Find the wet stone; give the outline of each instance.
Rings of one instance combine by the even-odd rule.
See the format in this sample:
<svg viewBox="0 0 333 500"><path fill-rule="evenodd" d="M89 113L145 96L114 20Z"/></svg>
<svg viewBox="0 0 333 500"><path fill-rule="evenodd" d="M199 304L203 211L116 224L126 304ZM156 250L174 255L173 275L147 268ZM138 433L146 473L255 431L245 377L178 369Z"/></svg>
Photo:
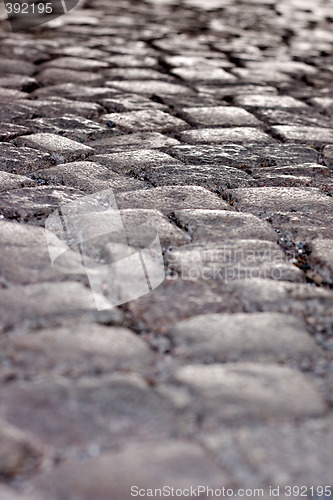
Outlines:
<svg viewBox="0 0 333 500"><path fill-rule="evenodd" d="M206 431L217 430L222 423L233 426L260 420L315 417L322 416L326 411L326 406L319 391L308 377L297 371L290 368L273 365L260 365L253 363L230 363L226 365L197 365L187 366L178 370L174 375L174 379L181 387L185 387L191 392L193 409L201 419L201 426Z"/></svg>
<svg viewBox="0 0 333 500"><path fill-rule="evenodd" d="M313 127L281 125L272 127L272 131L281 138L286 141L290 142L307 143L314 144L333 143L333 133L331 129L327 128L317 127Z"/></svg>
<svg viewBox="0 0 333 500"><path fill-rule="evenodd" d="M120 175L97 163L86 161L80 162L71 162L46 169L37 171L32 174L33 179L42 180L49 184L57 184L75 188L86 193L92 193L108 189L112 189L115 191L128 191L134 189L141 189L145 188L145 183L127 176Z"/></svg>
<svg viewBox="0 0 333 500"><path fill-rule="evenodd" d="M196 130L185 131L180 134L181 141L190 144L222 144L227 142L234 143L266 143L273 142L273 140L269 135L258 129L253 127L232 127L228 128L208 128Z"/></svg>
<svg viewBox="0 0 333 500"><path fill-rule="evenodd" d="M58 163L62 163L65 161L72 161L78 159L83 159L94 152L93 148L79 143L70 139L49 133L39 133L20 137L14 140L15 144L41 150L50 154L53 159Z"/></svg>
<svg viewBox="0 0 333 500"><path fill-rule="evenodd" d="M183 117L191 124L206 127L218 127L227 126L225 127L255 126L260 123L255 116L251 114L244 109L232 106L215 106L210 107L201 107L183 108L181 111Z"/></svg>
<svg viewBox="0 0 333 500"><path fill-rule="evenodd" d="M185 163L200 164L214 164L218 163L245 169L249 171L254 167L264 166L266 167L272 165L276 166L291 165L301 163L317 161L317 152L313 149L309 147L298 145L272 145L261 145L257 144L251 145L236 145L216 146L205 145L199 146L177 146L170 149L169 153Z"/></svg>
<svg viewBox="0 0 333 500"><path fill-rule="evenodd" d="M163 439L158 441L149 443L131 443L118 453L109 453L103 456L83 462L73 462L62 465L50 473L45 474L38 482L42 492L56 500L62 499L68 492L72 492L82 500L90 500L99 491L99 500L123 500L134 485L133 494L143 488L147 493L146 499L165 487L165 478L168 478L175 491L186 491L190 484L196 493L199 486L207 483L212 490L218 488L222 481L227 487L231 482L230 478L224 470L217 467L201 446L185 441L172 439L168 440ZM129 468L131 472L131 477L127 474ZM68 498L74 499L74 495Z"/></svg>
<svg viewBox="0 0 333 500"><path fill-rule="evenodd" d="M47 378L57 375L75 378L84 375L91 375L109 373L120 371L146 372L151 368L154 361L154 354L149 348L146 343L131 331L125 328L103 326L85 323L80 323L58 328L50 328L34 331L20 330L1 340L1 347L3 354L20 377L29 378L39 376Z"/></svg>
<svg viewBox="0 0 333 500"><path fill-rule="evenodd" d="M60 379L47 379L38 383L23 383L1 389L2 413L9 420L45 444L54 447L59 451L72 453L76 450L89 451L92 445L98 450L115 445L134 437L148 440L161 439L177 435L177 423L172 402L153 388L138 374L118 373L97 378L85 377L75 381Z"/></svg>
<svg viewBox="0 0 333 500"><path fill-rule="evenodd" d="M194 186L164 186L160 187L132 192L125 192L117 194L117 201L120 209L129 208L138 208L157 209L163 212L172 212L180 209L201 208L223 210L232 210L232 208L223 200L205 188Z"/></svg>
<svg viewBox="0 0 333 500"><path fill-rule="evenodd" d="M10 143L0 143L0 150L1 154L0 161L0 170L15 174L23 175L28 174L36 170L50 166L52 166L55 162L53 158L48 154L29 147L17 147Z"/></svg>
<svg viewBox="0 0 333 500"><path fill-rule="evenodd" d="M175 218L179 226L185 229L189 234L193 242L197 243L226 241L232 239L259 239L276 242L278 237L274 231L268 223L251 214L222 210L213 209L209 210L198 209L175 209Z"/></svg>
<svg viewBox="0 0 333 500"><path fill-rule="evenodd" d="M279 313L271 313L267 313L205 314L182 321L172 327L167 334L171 338L174 349L175 355L192 362L203 363L250 361L264 363L286 363L294 365L308 366L320 357L320 351L307 331L305 321L300 317L287 315Z"/></svg>

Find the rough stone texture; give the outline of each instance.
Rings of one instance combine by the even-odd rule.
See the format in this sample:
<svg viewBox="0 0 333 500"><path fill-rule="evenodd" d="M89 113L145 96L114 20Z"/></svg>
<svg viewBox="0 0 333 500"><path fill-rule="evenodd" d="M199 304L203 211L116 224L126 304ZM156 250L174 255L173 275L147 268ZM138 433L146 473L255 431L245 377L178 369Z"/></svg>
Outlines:
<svg viewBox="0 0 333 500"><path fill-rule="evenodd" d="M127 132L140 132L145 131L168 132L181 130L189 126L182 120L160 110L138 110L140 111L135 111L119 113L113 113L101 116L101 120L105 123L113 123L118 128Z"/></svg>
<svg viewBox="0 0 333 500"><path fill-rule="evenodd" d="M72 161L76 159L82 159L89 155L94 153L94 150L90 147L79 143L70 139L53 134L47 133L39 133L20 137L15 140L15 144L23 146L26 146L44 151L51 154L57 163L61 163L63 160Z"/></svg>
<svg viewBox="0 0 333 500"><path fill-rule="evenodd" d="M53 185L63 185L70 186L86 193L92 193L108 189L112 189L116 191L135 189L144 189L145 183L141 181L123 176L111 171L104 166L97 163L85 161L79 162L70 162L65 164L61 164L44 170L38 170L32 174L32 179L41 180Z"/></svg>
<svg viewBox="0 0 333 500"><path fill-rule="evenodd" d="M152 209L158 206L161 211L170 212L180 209L188 209L198 207L209 209L232 210L232 208L223 200L216 195L204 188L199 187L171 186L164 186L151 189L136 191L135 194L130 193L118 193L117 198L119 208L145 208Z"/></svg>
<svg viewBox="0 0 333 500"><path fill-rule="evenodd" d="M226 366L216 365L197 365L187 366L178 370L174 375L174 379L180 386L188 389L194 399L192 404L197 414L202 420L202 425L205 430L217 430L222 423L236 425L248 420L302 418L320 416L324 415L327 409L323 399L314 385L302 374L289 368L272 365L260 365L249 363L230 363Z"/></svg>
<svg viewBox="0 0 333 500"><path fill-rule="evenodd" d="M320 351L306 330L304 320L295 316L288 316L278 313L255 313L249 314L239 313L237 314L216 314L196 316L188 320L183 321L173 326L168 333L175 349L175 354L185 359L200 363L219 362L231 362L242 361L286 363L306 365L319 357Z"/></svg>
<svg viewBox="0 0 333 500"><path fill-rule="evenodd" d="M0 500L111 500L130 498L130 485L185 487L198 484L234 488L233 499L245 498L238 488L263 488L263 500L272 499L268 486L281 487L277 498L290 499L283 486L332 484L333 282L332 257L333 228L332 193L333 37L331 5L325 0L161 0L108 2L104 0L82 0L70 12L33 29L13 33L2 1L0 5L0 445ZM83 199L75 206L83 208L85 197L96 193L92 211L86 214L71 212L73 228L82 230L83 245L72 246L51 264L44 226L46 217L64 203ZM127 299L140 275L145 295L102 311L95 306L111 297ZM117 232L102 204L98 215L96 198L102 203L114 193L119 207ZM95 303L83 259L97 267L92 276L104 277ZM64 227L60 223L51 249L63 250ZM158 262L161 283L150 274ZM113 264L125 270L118 281ZM160 497L146 491L141 498ZM206 491L193 497L212 498Z"/></svg>
<svg viewBox="0 0 333 500"><path fill-rule="evenodd" d="M263 143L272 142L272 138L260 130L253 127L233 127L229 128L224 128L204 129L181 132L180 137L183 142L191 144L222 144L227 142L236 143L258 142Z"/></svg>

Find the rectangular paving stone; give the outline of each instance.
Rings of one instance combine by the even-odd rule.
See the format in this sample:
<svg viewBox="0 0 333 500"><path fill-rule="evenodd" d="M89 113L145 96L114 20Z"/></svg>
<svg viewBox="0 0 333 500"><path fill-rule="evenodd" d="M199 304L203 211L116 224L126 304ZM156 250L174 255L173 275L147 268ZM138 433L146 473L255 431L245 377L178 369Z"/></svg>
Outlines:
<svg viewBox="0 0 333 500"><path fill-rule="evenodd" d="M58 163L63 163L64 161L72 161L76 159L82 159L94 153L93 148L67 138L55 134L47 133L39 133L26 136L22 136L14 140L14 143L20 146L25 146L41 150L50 154L53 159Z"/></svg>
<svg viewBox="0 0 333 500"><path fill-rule="evenodd" d="M112 122L118 129L130 132L154 131L159 132L172 132L185 129L190 126L184 121L160 110L140 110L136 111L119 113L114 113L103 115L100 119L106 124Z"/></svg>
<svg viewBox="0 0 333 500"><path fill-rule="evenodd" d="M104 166L97 163L85 161L79 162L71 162L42 170L35 171L31 177L39 181L43 180L48 184L64 185L68 187L72 187L89 194L107 189L111 189L115 191L128 191L134 189L143 189L147 186L145 183L127 176L123 176L111 171Z"/></svg>
<svg viewBox="0 0 333 500"><path fill-rule="evenodd" d="M236 76L221 68L217 67L201 65L197 65L192 67L187 66L183 67L179 66L172 69L172 73L176 75L185 81L194 82L200 82L204 84L213 84L229 82L233 82L237 80Z"/></svg>
<svg viewBox="0 0 333 500"><path fill-rule="evenodd" d="M259 125L259 121L256 117L245 110L244 109L232 106L212 106L210 107L201 107L183 108L181 111L183 117L191 124L206 127L218 127L227 126L225 127L254 126Z"/></svg>
<svg viewBox="0 0 333 500"><path fill-rule="evenodd" d="M253 95L240 96L236 96L233 101L234 104L250 108L285 108L289 109L296 108L306 108L307 106L305 103L292 97L284 95L257 95L253 94Z"/></svg>
<svg viewBox="0 0 333 500"><path fill-rule="evenodd" d="M136 80L123 82L114 80L106 82L106 84L113 88L126 92L130 92L147 95L176 95L191 94L193 91L187 87L182 85L162 81L150 80Z"/></svg>
<svg viewBox="0 0 333 500"><path fill-rule="evenodd" d="M10 74L31 75L35 73L36 67L32 64L28 62L23 59L16 59L2 58L0 64L0 74L4 75L6 74Z"/></svg>
<svg viewBox="0 0 333 500"><path fill-rule="evenodd" d="M58 85L62 83L76 83L80 85L88 85L86 86L95 85L102 85L104 80L103 76L99 73L86 71L78 71L73 69L61 68L56 68L50 67L41 71L36 77L40 85L47 86Z"/></svg>
<svg viewBox="0 0 333 500"><path fill-rule="evenodd" d="M254 363L229 363L225 365L194 365L181 368L174 374L174 381L189 391L193 399L193 406L201 417L201 427L207 431L217 430L222 424L233 426L260 420L300 418L321 416L325 414L327 408L322 396L311 380L303 374L288 367L272 365L261 365Z"/></svg>
<svg viewBox="0 0 333 500"><path fill-rule="evenodd" d="M143 149L147 150L156 149L166 149L181 143L175 139L162 134L158 132L138 132L134 133L119 135L112 135L103 139L95 140L89 144L94 148L97 154L107 154L119 151L128 152L128 150L136 150Z"/></svg>
<svg viewBox="0 0 333 500"><path fill-rule="evenodd" d="M258 144L244 145L233 144L229 145L207 145L193 146L189 145L183 146L176 146L170 149L169 153L183 162L191 164L219 164L242 168L249 172L255 167L263 166L267 167L271 165L277 166L290 165L308 162L317 162L317 152L312 148L306 146L296 145L282 145L278 144L264 145Z"/></svg>
<svg viewBox="0 0 333 500"><path fill-rule="evenodd" d="M27 147L18 147L10 143L0 143L0 170L14 174L25 175L39 169L54 165L55 161L50 154Z"/></svg>
<svg viewBox="0 0 333 500"><path fill-rule="evenodd" d="M146 169L150 167L153 168L165 165L174 165L181 164L181 162L168 154L151 149L127 151L123 151L111 154L101 154L93 155L88 159L95 162L100 163L106 166L110 169L121 174L134 175L143 175Z"/></svg>
<svg viewBox="0 0 333 500"><path fill-rule="evenodd" d="M309 258L309 263L311 267L311 270L318 274L321 278L323 283L330 285L333 285L333 239L325 239L315 238L311 243L311 252Z"/></svg>
<svg viewBox="0 0 333 500"><path fill-rule="evenodd" d="M207 188L217 193L221 193L227 189L234 187L248 187L257 185L255 180L248 174L242 170L226 166L202 165L167 165L162 167L147 168L144 175L145 179L155 186L170 185L196 185Z"/></svg>
<svg viewBox="0 0 333 500"><path fill-rule="evenodd" d="M0 125L0 141L2 141L6 142L18 136L27 134L29 131L29 129L25 127L19 125L3 122Z"/></svg>
<svg viewBox="0 0 333 500"><path fill-rule="evenodd" d="M35 98L35 97L49 100L48 99L55 96L70 99L81 101L88 101L95 103L104 99L113 97L117 92L111 88L92 86L70 82L65 82L57 85L53 85L36 89L31 95Z"/></svg>
<svg viewBox="0 0 333 500"><path fill-rule="evenodd" d="M252 127L232 127L228 128L207 128L203 129L186 131L181 133L180 136L181 141L191 144L222 144L227 142L234 143L266 143L273 142L274 139L259 129Z"/></svg>
<svg viewBox="0 0 333 500"><path fill-rule="evenodd" d="M195 207L191 209L176 209L175 213L175 217L179 226L184 228L188 232L191 237L193 242L197 243L226 241L230 239L259 239L276 242L278 237L268 222L262 220L250 214L231 211L225 211L211 209L207 210Z"/></svg>
<svg viewBox="0 0 333 500"><path fill-rule="evenodd" d="M309 100L309 102L315 106L321 111L330 116L333 114L333 97L315 97Z"/></svg>
<svg viewBox="0 0 333 500"><path fill-rule="evenodd" d="M250 361L264 363L287 363L291 365L309 366L321 357L321 352L308 332L305 321L300 317L276 313L265 312L248 314L244 313L224 314L205 314L193 317L175 324L167 333L171 340L174 349L175 355L192 362L205 363Z"/></svg>
<svg viewBox="0 0 333 500"><path fill-rule="evenodd" d="M128 208L136 208L157 209L168 213L176 210L190 208L200 208L224 210L232 210L231 206L215 194L204 188L196 186L164 186L160 187L132 192L125 192L117 194L117 201L119 208L123 209Z"/></svg>
<svg viewBox="0 0 333 500"><path fill-rule="evenodd" d="M296 112L295 108L290 110L282 108L261 108L259 109L255 109L256 116L261 120L270 125L306 126L315 127L325 127L330 128L330 124L329 119L311 110L311 108L307 109L299 108Z"/></svg>
<svg viewBox="0 0 333 500"><path fill-rule="evenodd" d="M288 262L285 254L277 243L252 239L244 240L238 239L221 241L216 239L214 245L210 242L214 239L209 237L200 247L197 243L190 245L186 245L176 249L172 248L166 252L165 256L170 270L182 279L197 280L203 280L227 283L234 280L258 278L282 281L301 282L305 281L304 273L290 262Z"/></svg>
<svg viewBox="0 0 333 500"><path fill-rule="evenodd" d="M98 57L96 58L87 58L74 56L58 57L44 63L40 66L42 69L47 68L63 68L80 71L91 70L91 71L98 70L104 68L108 68L109 64L99 59L103 55L103 51L98 51L94 53L92 51L91 55ZM88 56L88 50L86 49L82 52ZM69 51L72 53L72 50Z"/></svg>
<svg viewBox="0 0 333 500"><path fill-rule="evenodd" d="M149 68L143 68L131 67L129 68L123 67L119 68L110 68L103 71L104 77L111 81L118 80L124 81L137 80L147 80L168 81L173 80L172 76L166 73L162 73L153 69Z"/></svg>
<svg viewBox="0 0 333 500"><path fill-rule="evenodd" d="M157 109L166 110L167 106L148 98L142 95L136 94L124 93L111 98L102 100L101 103L106 110L110 113L115 112L134 111L148 109Z"/></svg>
<svg viewBox="0 0 333 500"><path fill-rule="evenodd" d="M318 143L322 144L329 143L333 143L333 132L330 128L314 127L291 126L285 125L271 127L272 131L282 139L289 142L317 144Z"/></svg>
<svg viewBox="0 0 333 500"><path fill-rule="evenodd" d="M78 324L66 325L62 327L51 327L32 332L27 329L22 328L9 337L2 339L1 347L7 360L11 362L17 376L30 378L38 376L40 372L47 373L49 377L58 375L71 378L76 378L83 375L92 376L97 372L105 374L120 370L144 373L152 367L155 357L153 352L139 336L127 328L105 326L80 322Z"/></svg>
<svg viewBox="0 0 333 500"><path fill-rule="evenodd" d="M333 167L333 146L325 146L323 150L323 153L326 164L330 167Z"/></svg>

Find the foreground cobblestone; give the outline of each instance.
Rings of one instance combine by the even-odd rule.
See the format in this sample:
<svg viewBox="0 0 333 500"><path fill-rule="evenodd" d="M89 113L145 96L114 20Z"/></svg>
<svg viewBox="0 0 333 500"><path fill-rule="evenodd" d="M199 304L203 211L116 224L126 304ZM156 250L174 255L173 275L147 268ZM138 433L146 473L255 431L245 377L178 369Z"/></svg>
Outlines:
<svg viewBox="0 0 333 500"><path fill-rule="evenodd" d="M231 487L239 499L238 488L264 488L268 500L270 484L281 488L279 498L285 498L284 485L329 485L332 478L333 221L333 168L332 9L329 2L288 0L181 0L122 1L84 0L73 10L49 23L27 31L12 33L1 3L0 22L0 500L123 500L130 497L130 486L189 488L205 483L211 488ZM79 250L73 246L51 266L44 230L45 221L59 206L110 188L115 196L128 241L136 254L143 240L159 234L166 276L156 290L120 306L98 312ZM117 262L124 252L125 235L113 233L114 248L107 237L100 239L106 247L96 253L95 240L85 246L102 264ZM86 234L102 229L106 214L93 212L85 218L76 214L74 225L86 220Z"/></svg>

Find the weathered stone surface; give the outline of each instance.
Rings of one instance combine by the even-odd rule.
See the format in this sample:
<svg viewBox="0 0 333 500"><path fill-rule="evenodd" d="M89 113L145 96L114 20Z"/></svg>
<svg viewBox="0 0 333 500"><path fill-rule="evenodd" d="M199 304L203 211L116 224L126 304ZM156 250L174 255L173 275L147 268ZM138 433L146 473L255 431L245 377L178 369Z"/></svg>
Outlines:
<svg viewBox="0 0 333 500"><path fill-rule="evenodd" d="M323 151L324 157L326 162L328 166L333 167L333 146L325 146L324 150Z"/></svg>
<svg viewBox="0 0 333 500"><path fill-rule="evenodd" d="M83 193L73 188L62 187L58 186L57 188L46 186L39 186L38 188L30 187L25 187L18 189L14 189L2 195L0 201L0 213L4 218L13 219L21 221L33 221L37 224L41 224L46 217L61 204L68 203L77 199L83 195Z"/></svg>
<svg viewBox="0 0 333 500"><path fill-rule="evenodd" d="M307 365L320 357L320 351L306 329L305 323L302 318L278 313L254 313L250 314L238 313L234 314L216 314L195 316L191 319L180 322L172 327L167 334L171 339L177 356L192 362L204 363L250 361L257 362L267 362Z"/></svg>
<svg viewBox="0 0 333 500"><path fill-rule="evenodd" d="M219 163L223 165L227 165L242 168L251 171L252 167L276 165L280 166L317 161L317 153L313 148L297 145L272 145L239 145L215 146L205 145L195 146L176 146L170 149L169 153L185 163L204 164Z"/></svg>
<svg viewBox="0 0 333 500"><path fill-rule="evenodd" d="M333 143L333 134L332 130L328 128L314 127L296 126L283 125L272 127L273 132L281 138L286 141L291 142L296 142L304 144L308 143L313 144L319 143L323 144L328 143Z"/></svg>
<svg viewBox="0 0 333 500"><path fill-rule="evenodd" d="M144 175L145 179L154 185L158 186L165 185L195 185L205 187L220 194L227 189L234 187L250 187L256 185L256 181L248 174L242 170L226 166L202 165L183 165L167 165L159 167L147 168Z"/></svg>
<svg viewBox="0 0 333 500"><path fill-rule="evenodd" d="M6 143L1 143L0 146L1 155L0 160L0 170L16 174L24 175L45 167L53 165L55 162L51 155L36 150L31 148L23 147L16 147L12 144Z"/></svg>
<svg viewBox="0 0 333 500"><path fill-rule="evenodd" d="M33 443L32 438L4 421L0 421L0 441L1 445L0 450L0 474L1 478L7 480L23 474L31 473L38 466L41 456L41 452ZM0 491L0 499L1 497L1 489Z"/></svg>
<svg viewBox="0 0 333 500"><path fill-rule="evenodd" d="M117 151L121 151L125 153L129 150L139 151L139 148L148 150L155 149L165 149L180 144L180 142L174 138L168 137L158 132L139 132L123 135L113 135L104 139L98 140L94 140L90 145L95 149L96 153L105 153L103 154L113 153Z"/></svg>
<svg viewBox="0 0 333 500"><path fill-rule="evenodd" d="M107 68L109 66L108 63L96 59L90 58L74 57L68 56L70 57L59 57L43 64L42 69L51 67L54 68L63 68L80 71L91 70L91 71L103 68ZM90 55L96 55L96 57L100 57L104 52L97 52ZM86 50L84 52L88 57L88 51Z"/></svg>
<svg viewBox="0 0 333 500"><path fill-rule="evenodd" d="M235 97L234 102L236 105L252 108L259 108L263 107L268 108L305 108L306 104L301 101L289 96L257 95L248 95L244 96L239 96Z"/></svg>
<svg viewBox="0 0 333 500"><path fill-rule="evenodd" d="M61 379L55 380L46 379L41 383L27 383L1 388L1 414L20 428L29 432L44 443L72 453L77 449L88 450L93 446L98 452L105 447L116 444L123 438L129 439L135 435L148 440L165 438L177 435L177 423L172 401L153 388L138 374L128 374L116 373L98 378L87 377L74 381Z"/></svg>
<svg viewBox="0 0 333 500"><path fill-rule="evenodd" d="M114 68L105 70L103 73L107 79L112 81L117 80L147 80L168 81L172 80L172 77L164 73L148 68L125 68Z"/></svg>
<svg viewBox="0 0 333 500"><path fill-rule="evenodd" d="M8 191L12 189L15 189L20 188L26 186L33 186L37 184L31 179L27 177L19 175L12 174L4 171L0 171L0 191Z"/></svg>
<svg viewBox="0 0 333 500"><path fill-rule="evenodd" d="M302 418L323 416L327 408L321 395L310 379L295 370L274 365L260 365L253 363L230 363L226 365L193 365L179 369L174 375L174 379L180 386L188 389L193 399L192 406L202 421L201 425L206 430L217 430L222 423L232 425L240 424L255 420Z"/></svg>
<svg viewBox="0 0 333 500"><path fill-rule="evenodd" d="M193 242L198 243L212 242L220 243L232 239L258 239L276 242L277 235L266 221L262 221L251 214L241 213L230 211L195 209L183 209L175 211L175 217L179 226L185 229L189 234Z"/></svg>
<svg viewBox="0 0 333 500"><path fill-rule="evenodd" d="M125 176L120 175L97 163L85 161L79 162L71 162L46 169L37 171L32 174L33 179L46 181L49 184L54 184L70 186L86 193L92 193L108 189L112 189L116 191L128 191L132 189L141 189L145 188L145 183L141 181Z"/></svg>
<svg viewBox="0 0 333 500"><path fill-rule="evenodd" d="M195 186L191 187L186 186L164 186L145 190L136 191L134 194L124 192L117 195L117 201L120 208L145 208L152 209L156 208L164 212L170 212L178 209L201 208L227 210L233 209L223 200L216 195L212 193L207 189Z"/></svg>
<svg viewBox="0 0 333 500"><path fill-rule="evenodd" d="M182 115L190 124L206 127L218 127L227 126L225 127L254 126L259 125L259 120L253 115L241 108L230 106L219 106L213 107L196 107L182 109Z"/></svg>
<svg viewBox="0 0 333 500"><path fill-rule="evenodd" d="M79 495L81 500L89 500L98 492L98 500L124 500L133 486L133 496L141 489L141 496L148 498L154 495L155 489L162 489L167 484L171 486L164 491L171 493L184 491L185 497L192 487L197 495L198 487L206 483L215 490L222 483L227 486L232 482L224 470L219 469L200 446L187 442L172 440L160 440L162 441L146 444L132 443L119 453L108 454L100 458L89 460L83 463L75 462L58 467L55 471L42 477L39 485L45 494L57 500L64 498L75 499L74 495ZM131 474L127 474L130 468ZM165 477L169 477L166 483ZM69 497L67 492L71 492Z"/></svg>
<svg viewBox="0 0 333 500"><path fill-rule="evenodd" d="M172 83L160 81L152 80L136 80L125 82L115 80L107 82L109 86L126 92L130 92L152 96L153 95L178 95L187 94L193 92L188 87Z"/></svg>
<svg viewBox="0 0 333 500"><path fill-rule="evenodd" d="M270 125L285 125L319 127L330 127L329 119L319 114L320 113L311 112L311 108L297 108L297 112L294 108L290 110L287 108L256 108L255 111L256 116Z"/></svg>
<svg viewBox="0 0 333 500"><path fill-rule="evenodd" d="M201 247L197 244L184 246L178 249L173 248L165 254L170 269L183 279L196 280L209 280L225 283L238 279L261 278L281 281L304 282L305 278L303 272L295 267L292 263L287 261L285 254L276 243L265 241L236 239L231 241L222 237L218 235L208 235L206 240L201 239ZM214 246L210 241L215 241Z"/></svg>
<svg viewBox="0 0 333 500"><path fill-rule="evenodd" d="M148 372L154 361L154 355L145 342L132 332L125 328L109 327L84 323L79 323L59 328L51 328L34 331L21 330L1 341L1 347L3 354L20 376L27 378L38 376L49 377L53 375L72 377L87 375L93 376L97 373L112 373L116 371L133 371Z"/></svg>
<svg viewBox="0 0 333 500"><path fill-rule="evenodd" d="M14 142L20 146L24 146L41 150L50 154L57 163L61 163L65 160L70 161L77 159L83 159L89 155L93 154L94 150L90 147L79 143L70 139L53 134L47 133L37 133L39 134L34 134L17 138Z"/></svg>
<svg viewBox="0 0 333 500"><path fill-rule="evenodd" d="M27 99L27 94L24 92L19 91L14 89L0 87L0 98L2 101L11 100Z"/></svg>
<svg viewBox="0 0 333 500"><path fill-rule="evenodd" d="M21 59L20 61L11 59L3 58L0 65L0 72L2 75L9 74L32 75L36 70L34 65Z"/></svg>
<svg viewBox="0 0 333 500"><path fill-rule="evenodd" d="M32 94L33 97L42 98L49 98L55 96L82 101L90 101L95 103L103 99L112 97L117 92L113 89L100 86L89 86L78 83L69 82L36 89Z"/></svg>
<svg viewBox="0 0 333 500"><path fill-rule="evenodd" d="M178 67L173 69L171 72L186 81L195 82L200 82L204 84L217 83L223 83L236 81L237 79L234 75L224 70L224 69L211 66L197 65L194 67Z"/></svg>
<svg viewBox="0 0 333 500"><path fill-rule="evenodd" d="M74 115L67 114L58 118L38 118L31 120L25 122L32 132L46 132L59 135L75 141L80 141L85 142L92 139L101 137L110 134L110 129L106 126L88 119Z"/></svg>
<svg viewBox="0 0 333 500"><path fill-rule="evenodd" d="M228 128L207 128L203 129L186 131L181 133L180 137L182 141L191 144L222 144L227 142L234 143L266 143L273 142L272 138L262 131L253 127L232 127Z"/></svg>
<svg viewBox="0 0 333 500"><path fill-rule="evenodd" d="M30 131L25 127L19 125L8 123L1 123L0 126L0 141L8 141L20 135L24 135Z"/></svg>
<svg viewBox="0 0 333 500"><path fill-rule="evenodd" d="M126 174L138 176L142 174L148 167L153 168L165 165L181 165L180 161L165 153L148 149L141 149L143 150L123 151L111 154L102 154L92 155L89 159L92 161L103 164L112 170L121 174Z"/></svg>
<svg viewBox="0 0 333 500"><path fill-rule="evenodd" d="M140 111L135 111L119 113L113 113L101 116L101 120L105 123L113 123L120 129L129 132L140 132L145 131L168 132L180 130L188 127L188 124L184 121L160 110L138 110Z"/></svg>

